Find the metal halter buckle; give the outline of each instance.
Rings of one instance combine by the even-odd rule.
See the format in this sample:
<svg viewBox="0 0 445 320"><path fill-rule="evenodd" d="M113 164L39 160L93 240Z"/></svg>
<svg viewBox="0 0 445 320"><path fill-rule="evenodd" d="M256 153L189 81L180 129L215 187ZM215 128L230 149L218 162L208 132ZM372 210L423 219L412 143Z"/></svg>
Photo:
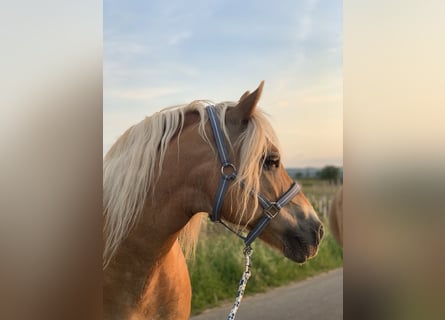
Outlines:
<svg viewBox="0 0 445 320"><path fill-rule="evenodd" d="M221 168L221 173L224 179L228 180L232 180L236 178L237 173L236 168L233 163L225 163L227 164L223 164ZM226 169L229 168L228 171L228 173L226 173Z"/></svg>
<svg viewBox="0 0 445 320"><path fill-rule="evenodd" d="M266 209L264 211L267 216L271 219L275 218L278 213L279 213L281 209L277 204L276 202L271 202L270 206Z"/></svg>

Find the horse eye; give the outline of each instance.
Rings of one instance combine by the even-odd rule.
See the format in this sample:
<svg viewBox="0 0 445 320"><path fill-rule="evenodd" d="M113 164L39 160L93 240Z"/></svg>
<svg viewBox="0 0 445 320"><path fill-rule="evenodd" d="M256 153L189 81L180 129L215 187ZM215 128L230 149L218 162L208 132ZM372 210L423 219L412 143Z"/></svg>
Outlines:
<svg viewBox="0 0 445 320"><path fill-rule="evenodd" d="M266 170L270 170L279 167L280 159L278 155L277 155L271 154L273 155L267 155L269 156L265 157L263 164L263 168Z"/></svg>

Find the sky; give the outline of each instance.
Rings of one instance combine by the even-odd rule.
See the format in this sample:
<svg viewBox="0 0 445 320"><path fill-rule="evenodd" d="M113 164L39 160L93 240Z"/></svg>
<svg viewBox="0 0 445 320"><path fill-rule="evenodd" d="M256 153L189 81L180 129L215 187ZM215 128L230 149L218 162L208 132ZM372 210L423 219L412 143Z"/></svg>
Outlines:
<svg viewBox="0 0 445 320"><path fill-rule="evenodd" d="M172 105L185 104L198 99L217 101L237 101L246 90L252 91L265 79L265 85L259 105L269 116L281 143L283 163L287 167L321 167L327 165L343 165L342 60L342 1L316 0L250 1L217 0L163 1L157 0L129 1L104 0L104 62L103 66L104 82L103 137L104 154L127 128L159 110Z"/></svg>

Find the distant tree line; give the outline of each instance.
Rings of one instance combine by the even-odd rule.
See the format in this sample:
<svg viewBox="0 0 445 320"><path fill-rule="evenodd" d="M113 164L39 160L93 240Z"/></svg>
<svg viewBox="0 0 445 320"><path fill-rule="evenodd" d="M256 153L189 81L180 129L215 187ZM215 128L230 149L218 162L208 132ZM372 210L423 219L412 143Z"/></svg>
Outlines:
<svg viewBox="0 0 445 320"><path fill-rule="evenodd" d="M320 170L318 175L321 180L325 180L329 181L330 185L332 183L335 183L340 180L340 168L333 166L325 166Z"/></svg>
<svg viewBox="0 0 445 320"><path fill-rule="evenodd" d="M321 180L329 181L330 185L332 183L342 183L343 181L343 176L341 171L339 167L329 165L324 167L317 172L316 171L315 177ZM295 175L296 180L303 178L309 178L309 176L306 176L304 172L299 172L295 173Z"/></svg>

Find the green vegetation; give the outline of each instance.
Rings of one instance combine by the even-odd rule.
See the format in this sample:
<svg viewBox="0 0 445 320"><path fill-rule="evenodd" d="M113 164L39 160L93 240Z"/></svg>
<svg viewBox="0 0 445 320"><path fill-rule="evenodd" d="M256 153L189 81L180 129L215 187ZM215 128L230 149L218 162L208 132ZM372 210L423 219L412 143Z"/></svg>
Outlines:
<svg viewBox="0 0 445 320"><path fill-rule="evenodd" d="M234 299L238 288L238 283L244 269L243 242L219 225L211 223L205 223L202 229L195 259L189 262L189 269L193 288L192 313L195 314L209 307ZM246 295L267 290L269 288L304 279L322 272L341 267L343 263L343 252L332 237L327 227L327 222L322 219L326 227L325 236L321 243L318 255L303 265L298 264L287 259L279 252L271 248L258 239L253 245L252 266L252 274L246 289ZM323 196L332 198L338 188L325 182L313 179L314 180L299 180L304 192L309 199ZM315 203L313 208L317 209Z"/></svg>
<svg viewBox="0 0 445 320"><path fill-rule="evenodd" d="M311 198L317 198L325 196L331 199L334 197L340 186L334 184L330 184L328 181L324 181L313 178L310 179L297 179L298 183L302 186L302 190L306 196L306 197Z"/></svg>
<svg viewBox="0 0 445 320"><path fill-rule="evenodd" d="M319 175L320 179L329 181L329 183L334 183L339 179L340 175L340 170L338 167L332 166L326 166L320 170Z"/></svg>

